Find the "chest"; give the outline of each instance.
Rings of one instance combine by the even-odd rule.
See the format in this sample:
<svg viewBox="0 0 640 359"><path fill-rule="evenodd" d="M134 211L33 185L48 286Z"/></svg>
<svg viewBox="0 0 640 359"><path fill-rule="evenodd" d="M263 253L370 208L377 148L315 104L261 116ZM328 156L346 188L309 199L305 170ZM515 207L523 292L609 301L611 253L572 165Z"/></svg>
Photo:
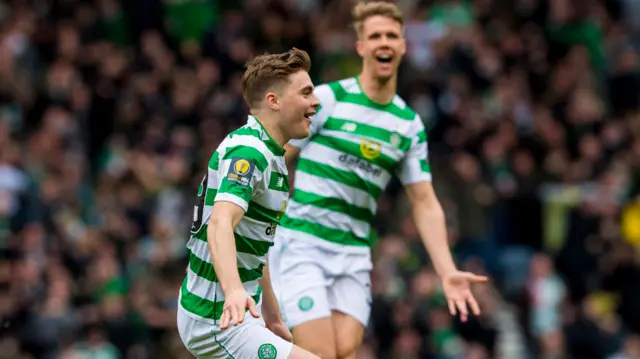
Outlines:
<svg viewBox="0 0 640 359"><path fill-rule="evenodd" d="M352 106L348 104L339 104L325 120L317 134L312 141L380 167L390 173L402 159L411 146L412 141L410 132L413 121L401 118L388 111Z"/></svg>

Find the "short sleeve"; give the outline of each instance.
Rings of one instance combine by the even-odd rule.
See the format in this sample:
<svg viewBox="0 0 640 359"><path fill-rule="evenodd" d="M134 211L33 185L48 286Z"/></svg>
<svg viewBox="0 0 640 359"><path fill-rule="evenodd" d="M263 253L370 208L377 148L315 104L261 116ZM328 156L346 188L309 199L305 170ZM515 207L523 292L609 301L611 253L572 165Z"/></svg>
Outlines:
<svg viewBox="0 0 640 359"><path fill-rule="evenodd" d="M263 183L264 173L268 165L266 157L259 150L248 146L240 145L227 149L219 164L219 180L220 180L214 202L231 202L236 204L242 208L246 213L251 198L265 191Z"/></svg>
<svg viewBox="0 0 640 359"><path fill-rule="evenodd" d="M397 174L403 185L420 182L430 182L432 177L428 157L428 147L426 131L419 115L415 116L411 132L411 145L409 149L406 153L398 167Z"/></svg>
<svg viewBox="0 0 640 359"><path fill-rule="evenodd" d="M318 134L320 130L332 112L336 102L336 97L331 87L326 83L315 88L314 93L321 103L315 115L311 119L310 134L307 138L301 139L291 139L288 144L300 149L304 148L313 137L314 135Z"/></svg>

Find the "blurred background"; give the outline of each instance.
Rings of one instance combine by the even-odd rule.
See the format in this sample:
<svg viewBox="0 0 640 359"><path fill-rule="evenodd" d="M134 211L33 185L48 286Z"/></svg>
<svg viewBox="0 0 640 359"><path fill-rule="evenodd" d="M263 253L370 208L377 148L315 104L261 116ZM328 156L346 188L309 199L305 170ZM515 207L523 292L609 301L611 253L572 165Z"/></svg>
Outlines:
<svg viewBox="0 0 640 359"><path fill-rule="evenodd" d="M433 269L420 241L400 186L394 182L380 202L373 288L376 300L360 359L640 359L640 57L640 0L402 0L397 2L405 12L408 52L401 69L398 91L421 116L428 129L434 182L448 218L450 241L460 267L492 275L491 283L474 290L484 313L464 326L447 314ZM174 328L177 296L186 263L185 248L195 192L209 157L226 133L245 123L247 111L241 95L242 64L254 54L284 51L294 46L307 50L313 58L312 76L316 84L356 75L360 67L349 22L351 0L3 0L0 7L0 359L37 359L188 358Z"/></svg>

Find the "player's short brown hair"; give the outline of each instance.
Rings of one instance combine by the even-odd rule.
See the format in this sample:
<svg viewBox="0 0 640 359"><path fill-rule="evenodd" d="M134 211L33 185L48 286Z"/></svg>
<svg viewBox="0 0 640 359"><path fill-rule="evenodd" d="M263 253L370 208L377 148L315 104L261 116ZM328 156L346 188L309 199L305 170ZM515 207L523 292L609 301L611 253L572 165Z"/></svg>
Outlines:
<svg viewBox="0 0 640 359"><path fill-rule="evenodd" d="M250 60L246 63L246 69L243 76L243 94L246 102L252 108L257 105L271 88L278 85L287 80L288 76L299 71L309 71L311 64L310 58L306 51L295 48L284 53L276 54L264 54L256 57Z"/></svg>
<svg viewBox="0 0 640 359"><path fill-rule="evenodd" d="M361 37L363 29L364 22L367 18L378 15L390 18L398 22L403 26L404 22L402 11L393 3L382 1L372 1L370 2L360 2L356 4L352 11L352 15L353 25L358 36Z"/></svg>

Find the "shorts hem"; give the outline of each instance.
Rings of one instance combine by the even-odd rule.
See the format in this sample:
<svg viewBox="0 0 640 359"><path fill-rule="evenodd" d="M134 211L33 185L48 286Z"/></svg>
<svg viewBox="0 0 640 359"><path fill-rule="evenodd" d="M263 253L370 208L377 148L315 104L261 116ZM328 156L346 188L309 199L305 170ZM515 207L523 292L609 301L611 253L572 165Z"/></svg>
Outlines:
<svg viewBox="0 0 640 359"><path fill-rule="evenodd" d="M369 320L364 321L357 315L356 315L351 311L338 308L332 308L332 311L336 311L349 316L351 317L360 323L366 328L368 326L368 322Z"/></svg>
<svg viewBox="0 0 640 359"><path fill-rule="evenodd" d="M288 328L292 329L302 324L315 320L326 318L331 318L331 313L327 313L329 314L320 314L312 316L306 317L306 318L293 321L291 320L287 321L286 324Z"/></svg>

